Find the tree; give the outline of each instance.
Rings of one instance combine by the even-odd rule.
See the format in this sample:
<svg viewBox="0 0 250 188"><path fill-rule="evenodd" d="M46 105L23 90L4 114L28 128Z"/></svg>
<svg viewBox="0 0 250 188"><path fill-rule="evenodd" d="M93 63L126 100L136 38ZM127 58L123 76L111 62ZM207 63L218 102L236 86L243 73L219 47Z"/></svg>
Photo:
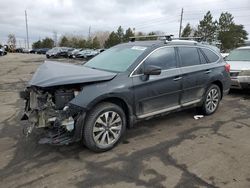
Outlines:
<svg viewBox="0 0 250 188"><path fill-rule="evenodd" d="M44 48L52 48L54 45L54 41L50 38L46 37L46 38L42 40L42 44L41 47Z"/></svg>
<svg viewBox="0 0 250 188"><path fill-rule="evenodd" d="M187 23L187 24L183 30L181 36L182 37L190 37L192 32L192 27L191 29L190 23Z"/></svg>
<svg viewBox="0 0 250 188"><path fill-rule="evenodd" d="M148 33L148 36L152 35L156 35L156 32L152 31ZM148 38L148 40L157 40L158 37L150 37L152 38Z"/></svg>
<svg viewBox="0 0 250 188"><path fill-rule="evenodd" d="M128 28L125 32L124 38L124 42L128 42L130 40L129 37L133 37L134 35L134 34L131 28Z"/></svg>
<svg viewBox="0 0 250 188"><path fill-rule="evenodd" d="M195 31L195 36L198 37L202 37L203 39L204 40L208 42L212 42L216 37L215 33L217 29L217 22L212 20L214 19L213 18L210 11L208 11L204 17L203 20L200 21L196 32Z"/></svg>
<svg viewBox="0 0 250 188"><path fill-rule="evenodd" d="M120 39L118 35L114 31L110 33L109 37L105 42L104 46L106 47L104 48L108 48L120 43Z"/></svg>
<svg viewBox="0 0 250 188"><path fill-rule="evenodd" d="M85 48L92 48L92 41L91 37L89 37L85 44Z"/></svg>
<svg viewBox="0 0 250 188"><path fill-rule="evenodd" d="M247 38L248 33L244 30L244 26L242 25L238 25L234 23L232 14L225 12L226 13L221 13L218 24L218 38L220 41L222 45L222 49L223 51L227 51L231 49L233 49L240 46L244 44L244 40L248 39Z"/></svg>
<svg viewBox="0 0 250 188"><path fill-rule="evenodd" d="M41 40L39 40L35 42L32 44L32 49L42 48L40 47L42 47L42 43Z"/></svg>
<svg viewBox="0 0 250 188"><path fill-rule="evenodd" d="M100 47L100 43L97 37L98 36L95 36L92 42L92 48L97 49L101 48Z"/></svg>
<svg viewBox="0 0 250 188"><path fill-rule="evenodd" d="M16 46L16 38L14 34L9 34L8 37L8 45L10 50L13 51L15 50Z"/></svg>
<svg viewBox="0 0 250 188"><path fill-rule="evenodd" d="M120 42L123 42L124 35L124 31L122 27L120 25L117 30L117 35L119 39Z"/></svg>
<svg viewBox="0 0 250 188"><path fill-rule="evenodd" d="M78 39L74 37L71 39L72 46L78 48L85 48L86 46L86 40L82 38L78 38Z"/></svg>
<svg viewBox="0 0 250 188"><path fill-rule="evenodd" d="M59 46L64 47L69 47L70 46L68 38L65 36L64 36L60 39Z"/></svg>

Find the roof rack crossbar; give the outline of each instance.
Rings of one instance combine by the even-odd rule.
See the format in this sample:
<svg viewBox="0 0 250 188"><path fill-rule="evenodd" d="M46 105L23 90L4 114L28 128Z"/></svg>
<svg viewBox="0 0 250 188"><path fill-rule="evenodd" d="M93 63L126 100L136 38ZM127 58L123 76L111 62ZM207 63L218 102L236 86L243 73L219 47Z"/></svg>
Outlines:
<svg viewBox="0 0 250 188"><path fill-rule="evenodd" d="M199 42L201 42L203 39L203 37L181 37L177 38L173 38L173 40L193 40Z"/></svg>
<svg viewBox="0 0 250 188"><path fill-rule="evenodd" d="M173 36L175 35L147 35L145 36L137 36L129 37L130 41L133 42L137 39L155 38L157 37L158 38L164 38L166 40L171 41Z"/></svg>

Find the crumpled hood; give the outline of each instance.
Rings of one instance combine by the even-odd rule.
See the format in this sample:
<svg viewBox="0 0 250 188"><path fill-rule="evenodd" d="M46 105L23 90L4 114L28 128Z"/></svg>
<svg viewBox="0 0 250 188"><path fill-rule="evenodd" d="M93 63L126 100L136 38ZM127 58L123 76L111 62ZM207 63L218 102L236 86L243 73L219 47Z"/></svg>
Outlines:
<svg viewBox="0 0 250 188"><path fill-rule="evenodd" d="M115 73L104 71L93 69L87 67L65 63L61 63L52 61L45 61L45 63L39 66L39 67L28 84L31 86L48 87L55 86L72 84L83 83L98 81L103 81L110 80L116 76L117 74Z"/></svg>
<svg viewBox="0 0 250 188"><path fill-rule="evenodd" d="M250 70L250 61L225 61L230 65L230 69L233 70Z"/></svg>

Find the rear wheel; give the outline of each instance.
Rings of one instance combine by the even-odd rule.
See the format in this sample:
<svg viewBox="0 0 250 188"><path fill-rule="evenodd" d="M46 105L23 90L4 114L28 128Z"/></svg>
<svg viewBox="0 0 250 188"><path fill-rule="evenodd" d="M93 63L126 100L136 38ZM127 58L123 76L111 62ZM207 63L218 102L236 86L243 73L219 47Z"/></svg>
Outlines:
<svg viewBox="0 0 250 188"><path fill-rule="evenodd" d="M221 98L221 91L219 87L217 85L213 84L208 89L205 95L204 101L201 108L202 112L206 115L210 115L214 113L218 108Z"/></svg>
<svg viewBox="0 0 250 188"><path fill-rule="evenodd" d="M85 145L91 150L96 152L100 152L109 150L113 148L121 139L124 134L126 127L126 120L125 115L122 109L118 106L112 103L106 103L106 102L98 105L88 114L84 128L83 135L83 140Z"/></svg>

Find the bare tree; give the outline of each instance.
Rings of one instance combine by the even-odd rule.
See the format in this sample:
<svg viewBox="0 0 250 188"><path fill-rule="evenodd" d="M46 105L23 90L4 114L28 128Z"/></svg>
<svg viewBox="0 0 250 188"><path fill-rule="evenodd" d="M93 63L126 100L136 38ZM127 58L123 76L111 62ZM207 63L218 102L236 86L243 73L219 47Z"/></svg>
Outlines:
<svg viewBox="0 0 250 188"><path fill-rule="evenodd" d="M93 32L93 36L97 37L97 38L99 42L101 47L104 47L105 41L109 38L110 32L108 31L98 31L94 33Z"/></svg>
<svg viewBox="0 0 250 188"><path fill-rule="evenodd" d="M14 51L16 47L16 38L14 34L9 34L8 37L8 45L11 51Z"/></svg>

